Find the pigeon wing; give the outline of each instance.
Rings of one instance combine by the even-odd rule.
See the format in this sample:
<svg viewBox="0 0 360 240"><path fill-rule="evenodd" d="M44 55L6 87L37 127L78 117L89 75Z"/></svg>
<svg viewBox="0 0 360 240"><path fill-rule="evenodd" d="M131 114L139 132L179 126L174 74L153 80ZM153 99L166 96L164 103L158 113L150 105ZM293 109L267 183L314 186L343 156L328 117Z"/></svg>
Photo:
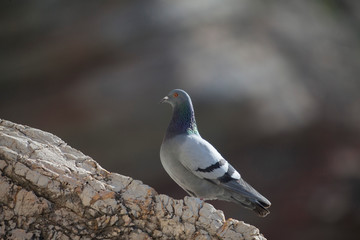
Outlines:
<svg viewBox="0 0 360 240"><path fill-rule="evenodd" d="M187 135L185 139L182 143L179 149L179 160L185 168L189 170L195 175L200 178L212 181L217 184L221 183L222 179L229 179L236 180L240 179L240 175L221 155L211 144L197 135Z"/></svg>
<svg viewBox="0 0 360 240"><path fill-rule="evenodd" d="M239 194L247 198L259 200L261 202L266 206L270 205L269 201L259 193L250 185L243 180L240 175L221 155L211 144L197 135L187 135L185 140L181 144L179 155L179 160L185 168L189 170L198 177L212 182L225 188L232 192Z"/></svg>

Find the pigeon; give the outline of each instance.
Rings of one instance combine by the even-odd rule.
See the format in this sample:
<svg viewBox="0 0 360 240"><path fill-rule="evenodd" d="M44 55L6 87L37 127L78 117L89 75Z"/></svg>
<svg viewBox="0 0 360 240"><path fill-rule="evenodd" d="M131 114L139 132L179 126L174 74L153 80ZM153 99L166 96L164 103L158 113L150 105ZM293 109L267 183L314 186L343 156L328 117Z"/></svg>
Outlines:
<svg viewBox="0 0 360 240"><path fill-rule="evenodd" d="M222 200L237 203L248 209L252 210L260 216L264 217L271 212L268 209L272 203L268 200L242 179L238 171L234 169L211 144L202 138L199 133L195 119L194 110L190 96L184 90L178 89L174 89L166 96L161 101L161 103L168 103L172 106L173 112L172 117L160 148L160 157L163 167L173 180L191 196L206 200Z"/></svg>

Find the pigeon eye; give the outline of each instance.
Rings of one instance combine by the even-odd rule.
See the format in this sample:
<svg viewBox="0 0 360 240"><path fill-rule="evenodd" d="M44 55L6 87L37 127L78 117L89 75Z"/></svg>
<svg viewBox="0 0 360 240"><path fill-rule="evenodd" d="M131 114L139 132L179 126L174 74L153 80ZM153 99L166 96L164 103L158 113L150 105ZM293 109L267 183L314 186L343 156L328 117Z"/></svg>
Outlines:
<svg viewBox="0 0 360 240"><path fill-rule="evenodd" d="M174 93L173 95L175 98L178 97L178 93Z"/></svg>

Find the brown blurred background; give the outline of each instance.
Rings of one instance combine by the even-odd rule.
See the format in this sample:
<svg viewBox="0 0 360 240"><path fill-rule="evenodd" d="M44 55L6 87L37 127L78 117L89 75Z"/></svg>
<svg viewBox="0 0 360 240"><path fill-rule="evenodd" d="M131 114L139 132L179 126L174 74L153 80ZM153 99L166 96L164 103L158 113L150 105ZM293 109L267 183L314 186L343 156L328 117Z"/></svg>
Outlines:
<svg viewBox="0 0 360 240"><path fill-rule="evenodd" d="M186 195L164 171L159 160L159 148L171 114L170 106L157 104L171 89L182 88L192 96L201 135L208 140L239 170L243 177L272 201L271 214L263 219L234 204L217 201L211 202L218 208L224 210L226 217L236 218L257 226L268 239L358 239L360 231L360 1L354 0L282 0L262 1L246 0L238 1L192 0L172 1L159 0L141 1L27 1L8 0L0 2L0 118L42 129L58 135L70 145L92 157L108 170L133 177L155 188L159 192L181 199Z"/></svg>

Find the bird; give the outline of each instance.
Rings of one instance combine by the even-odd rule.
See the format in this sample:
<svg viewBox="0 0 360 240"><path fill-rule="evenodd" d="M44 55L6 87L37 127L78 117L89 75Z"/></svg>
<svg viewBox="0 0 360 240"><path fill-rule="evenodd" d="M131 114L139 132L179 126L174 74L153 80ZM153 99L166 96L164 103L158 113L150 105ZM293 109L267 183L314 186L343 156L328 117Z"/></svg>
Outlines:
<svg viewBox="0 0 360 240"><path fill-rule="evenodd" d="M203 200L222 200L239 204L244 207L253 211L259 216L264 217L270 213L268 209L271 205L270 201L263 196L244 180L236 169L227 161L222 156L211 144L200 136L196 123L193 105L190 97L183 89L174 89L159 102L171 104L173 113L160 148L160 160L165 170L172 179L191 196L199 198Z"/></svg>

